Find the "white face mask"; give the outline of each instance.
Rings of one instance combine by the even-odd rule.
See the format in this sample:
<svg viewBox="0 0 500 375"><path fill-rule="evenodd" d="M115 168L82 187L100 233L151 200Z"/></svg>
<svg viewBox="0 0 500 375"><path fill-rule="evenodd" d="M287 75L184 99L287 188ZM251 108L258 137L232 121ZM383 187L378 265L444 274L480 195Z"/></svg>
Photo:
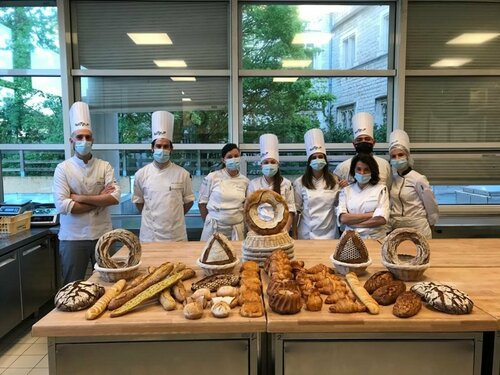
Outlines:
<svg viewBox="0 0 500 375"><path fill-rule="evenodd" d="M90 141L80 140L82 141L76 141L75 144L75 151L80 155L85 156L89 154L91 152L92 148L92 142Z"/></svg>
<svg viewBox="0 0 500 375"><path fill-rule="evenodd" d="M278 172L279 166L278 164L266 164L262 166L262 172L264 176L269 177L273 177Z"/></svg>
<svg viewBox="0 0 500 375"><path fill-rule="evenodd" d="M161 149L155 149L153 153L153 157L155 161L162 164L168 162L170 158L170 151Z"/></svg>
<svg viewBox="0 0 500 375"><path fill-rule="evenodd" d="M240 157L236 157L238 158L234 158L226 159L224 161L225 165L228 170L233 171L240 170Z"/></svg>

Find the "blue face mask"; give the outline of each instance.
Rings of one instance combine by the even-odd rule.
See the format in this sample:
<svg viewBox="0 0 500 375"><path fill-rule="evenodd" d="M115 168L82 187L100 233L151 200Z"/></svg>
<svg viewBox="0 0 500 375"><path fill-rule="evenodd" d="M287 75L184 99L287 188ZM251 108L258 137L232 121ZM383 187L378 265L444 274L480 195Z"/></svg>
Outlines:
<svg viewBox="0 0 500 375"><path fill-rule="evenodd" d="M398 170L404 170L408 168L408 160L405 158L401 158L399 159L391 159L390 162L391 166Z"/></svg>
<svg viewBox="0 0 500 375"><path fill-rule="evenodd" d="M168 162L170 159L170 151L161 149L155 149L153 153L153 157L155 161L162 164Z"/></svg>
<svg viewBox="0 0 500 375"><path fill-rule="evenodd" d="M278 164L264 164L266 165L262 165L262 171L263 175L269 177L273 177L278 172L279 166Z"/></svg>
<svg viewBox="0 0 500 375"><path fill-rule="evenodd" d="M87 155L91 152L92 148L92 142L88 141L76 141L75 144L75 150L78 154L83 156Z"/></svg>
<svg viewBox="0 0 500 375"><path fill-rule="evenodd" d="M327 164L326 160L324 159L312 159L310 163L311 168L316 171L321 171Z"/></svg>
<svg viewBox="0 0 500 375"><path fill-rule="evenodd" d="M226 168L231 171L239 171L240 169L240 158L239 157L235 158L232 158L224 160Z"/></svg>
<svg viewBox="0 0 500 375"><path fill-rule="evenodd" d="M371 179L371 174L363 174L355 173L355 177L356 181L360 184L367 184Z"/></svg>

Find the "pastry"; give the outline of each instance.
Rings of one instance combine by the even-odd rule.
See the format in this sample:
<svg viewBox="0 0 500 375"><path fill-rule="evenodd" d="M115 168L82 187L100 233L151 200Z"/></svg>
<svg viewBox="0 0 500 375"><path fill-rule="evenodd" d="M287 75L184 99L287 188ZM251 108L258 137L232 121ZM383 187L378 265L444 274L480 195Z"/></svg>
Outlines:
<svg viewBox="0 0 500 375"><path fill-rule="evenodd" d="M259 278L259 274L257 271L253 270L244 270L240 272L240 276L242 279L251 278Z"/></svg>
<svg viewBox="0 0 500 375"><path fill-rule="evenodd" d="M358 301L353 301L349 299L343 299L341 300L340 300L334 304L330 305L329 310L332 313L348 313L365 312L368 308L363 304Z"/></svg>
<svg viewBox="0 0 500 375"><path fill-rule="evenodd" d="M400 318L407 318L415 315L421 310L422 304L420 296L410 290L399 295L394 306L392 311L394 315Z"/></svg>
<svg viewBox="0 0 500 375"><path fill-rule="evenodd" d="M254 192L247 197L244 210L245 210L245 220L249 228L256 233L260 235L272 235L281 232L287 223L289 214L287 203L281 195L271 190L263 189ZM259 214L259 206L264 204L268 204L272 207L274 215L270 220L264 220Z"/></svg>
<svg viewBox="0 0 500 375"><path fill-rule="evenodd" d="M133 233L127 230L121 229L116 229L106 233L100 237L96 244L95 253L96 262L99 267L106 268L119 268L130 267L138 264L141 257L141 245L138 237ZM121 263L110 257L109 251L112 245L117 242L119 242L129 249L129 254L126 263Z"/></svg>
<svg viewBox="0 0 500 375"><path fill-rule="evenodd" d="M384 306L393 304L396 300L398 296L406 290L406 286L404 282L397 280L395 280L375 290L372 295L373 299L379 304Z"/></svg>
<svg viewBox="0 0 500 375"><path fill-rule="evenodd" d="M191 302L186 304L183 309L183 313L185 318L190 320L194 320L199 319L203 316L203 308L202 304L196 301L195 302Z"/></svg>
<svg viewBox="0 0 500 375"><path fill-rule="evenodd" d="M260 270L259 264L257 262L251 261L250 261L243 262L240 271L244 271L246 270L250 271L254 271L258 273Z"/></svg>
<svg viewBox="0 0 500 375"><path fill-rule="evenodd" d="M237 296L239 292L238 288L230 286L223 286L219 288L216 293L217 296L222 297L226 296L233 297Z"/></svg>
<svg viewBox="0 0 500 375"><path fill-rule="evenodd" d="M203 288L196 290L191 296L191 298L195 299L195 300L201 296L203 296L207 301L211 300L211 291L207 288Z"/></svg>
<svg viewBox="0 0 500 375"><path fill-rule="evenodd" d="M368 292L368 293L372 294L375 290L389 283L394 280L394 276L388 271L379 271L374 274L365 282L364 287Z"/></svg>
<svg viewBox="0 0 500 375"><path fill-rule="evenodd" d="M346 299L350 299L351 301L355 301L356 297L349 291L338 290L332 294L327 296L325 300L325 304L334 304L341 300Z"/></svg>
<svg viewBox="0 0 500 375"><path fill-rule="evenodd" d="M275 312L281 314L294 314L299 312L302 308L302 304L301 295L299 291L295 289L277 289L273 294L269 295L268 299L270 308Z"/></svg>
<svg viewBox="0 0 500 375"><path fill-rule="evenodd" d="M246 317L250 318L259 317L263 315L264 314L264 310L261 302L257 302L247 302L242 305L239 312L242 317Z"/></svg>
<svg viewBox="0 0 500 375"><path fill-rule="evenodd" d="M201 288L208 288L211 292L215 292L219 287L226 285L234 286L238 285L239 281L239 277L237 275L229 274L215 274L217 275L212 275L204 278L192 284L191 289L194 291Z"/></svg>
<svg viewBox="0 0 500 375"><path fill-rule="evenodd" d="M240 290L242 293L246 291L252 291L258 293L260 296L262 293L261 287L259 284L249 283L244 283L240 286Z"/></svg>
<svg viewBox="0 0 500 375"><path fill-rule="evenodd" d="M183 303L187 297L187 292L183 283L180 279L171 289L171 291L173 296L178 302Z"/></svg>
<svg viewBox="0 0 500 375"><path fill-rule="evenodd" d="M310 311L320 311L322 307L323 303L323 301L320 294L318 290L313 290L308 296L306 302L306 309Z"/></svg>
<svg viewBox="0 0 500 375"><path fill-rule="evenodd" d="M243 291L245 292L240 292L238 296L238 303L240 306L247 302L261 302L261 298L259 294L257 292L251 291Z"/></svg>
<svg viewBox="0 0 500 375"><path fill-rule="evenodd" d="M59 290L55 297L54 301L56 308L62 311L77 311L85 309L91 306L98 301L99 298L104 295L105 289L101 286L93 283L81 281L78 281L69 283Z"/></svg>
<svg viewBox="0 0 500 375"><path fill-rule="evenodd" d="M231 309L228 303L227 303L223 301L221 301L214 303L211 308L211 312L214 317L219 318L225 318L229 316Z"/></svg>
<svg viewBox="0 0 500 375"><path fill-rule="evenodd" d="M371 314L378 314L380 309L376 301L375 301L361 284L356 274L352 272L348 272L346 276L346 280L348 284L353 292L363 305L365 305Z"/></svg>
<svg viewBox="0 0 500 375"><path fill-rule="evenodd" d="M466 294L460 290L447 285L434 283L417 283L410 289L422 297L424 301L437 310L451 314L467 314L471 312L474 304L467 294Z"/></svg>

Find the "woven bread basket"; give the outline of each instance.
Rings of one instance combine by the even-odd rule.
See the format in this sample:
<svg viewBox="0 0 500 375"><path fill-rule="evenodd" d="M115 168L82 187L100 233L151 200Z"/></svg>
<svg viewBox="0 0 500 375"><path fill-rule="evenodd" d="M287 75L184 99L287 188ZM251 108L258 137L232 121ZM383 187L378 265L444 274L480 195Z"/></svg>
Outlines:
<svg viewBox="0 0 500 375"><path fill-rule="evenodd" d="M140 266L142 262L140 260L139 263L133 266L122 268L108 268L100 267L96 262L94 269L99 272L100 277L107 282L116 282L121 279L128 280L138 275Z"/></svg>
<svg viewBox="0 0 500 375"><path fill-rule="evenodd" d="M203 270L205 275L209 276L217 274L224 274L231 273L239 262L238 258L233 262L227 264L217 265L213 265L202 263L202 261L198 258L196 262L199 267Z"/></svg>

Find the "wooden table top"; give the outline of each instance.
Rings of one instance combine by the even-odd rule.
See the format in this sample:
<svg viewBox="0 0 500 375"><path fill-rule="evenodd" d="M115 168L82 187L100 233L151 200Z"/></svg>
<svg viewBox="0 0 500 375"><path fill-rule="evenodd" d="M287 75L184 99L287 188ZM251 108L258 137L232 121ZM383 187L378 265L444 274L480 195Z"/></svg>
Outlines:
<svg viewBox="0 0 500 375"><path fill-rule="evenodd" d="M476 304L471 314L455 316L434 311L426 307L417 315L409 319L400 319L392 315L392 306L382 307L380 315L370 315L366 313L346 314L333 314L328 312L328 304L319 312L302 311L298 314L288 316L276 314L270 310L266 302L266 317L253 319L242 318L234 308L230 317L216 320L207 309L202 319L193 321L184 319L180 305L178 310L167 312L157 303L117 318L110 318L108 312L94 321L85 320L84 311L71 313L54 310L33 326L33 336L58 336L63 337L117 335L154 335L175 333L190 334L231 333L268 332L434 332L487 331L500 330L500 239L440 239L431 241L431 266L424 275L424 279L454 285L468 293ZM180 242L176 243L144 243L141 269L167 261L182 262L196 270L200 279L202 274L195 262L205 244L201 242ZM335 248L337 241L311 241L295 241L295 258L304 260L307 267L319 263L330 265L329 257ZM373 273L383 269L380 260L380 244L376 241L365 241L373 261L362 281L366 279ZM414 246L403 243L400 248L404 253L411 253ZM105 286L111 285L102 281L97 273L90 279ZM234 242L236 253L241 254L241 242Z"/></svg>

